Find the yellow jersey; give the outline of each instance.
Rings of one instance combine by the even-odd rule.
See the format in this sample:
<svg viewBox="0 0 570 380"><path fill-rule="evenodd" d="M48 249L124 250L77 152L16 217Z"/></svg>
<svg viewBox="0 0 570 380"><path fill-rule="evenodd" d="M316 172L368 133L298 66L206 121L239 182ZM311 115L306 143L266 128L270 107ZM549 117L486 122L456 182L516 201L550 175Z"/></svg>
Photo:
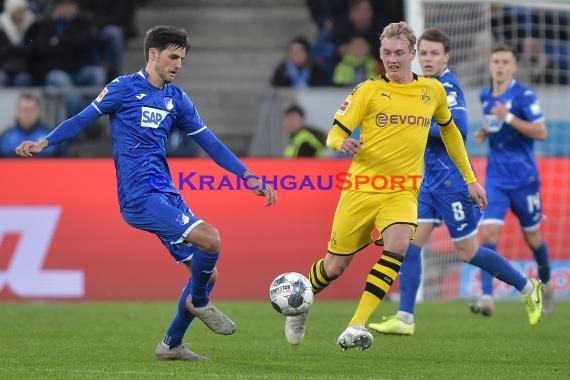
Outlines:
<svg viewBox="0 0 570 380"><path fill-rule="evenodd" d="M404 84L393 83L384 75L366 81L357 86L336 111L334 124L329 133L327 144L332 150L337 151L342 143L358 125L361 129L362 148L355 156L347 173L337 174L337 179L343 190L352 190L372 192L391 192L403 190L418 191L421 180L423 159L432 117L436 119L441 128L454 128L458 132L452 138L456 158L467 162L455 161L468 183L476 181L470 166L461 136L453 121L443 86L437 79L420 76L413 74L413 82Z"/></svg>

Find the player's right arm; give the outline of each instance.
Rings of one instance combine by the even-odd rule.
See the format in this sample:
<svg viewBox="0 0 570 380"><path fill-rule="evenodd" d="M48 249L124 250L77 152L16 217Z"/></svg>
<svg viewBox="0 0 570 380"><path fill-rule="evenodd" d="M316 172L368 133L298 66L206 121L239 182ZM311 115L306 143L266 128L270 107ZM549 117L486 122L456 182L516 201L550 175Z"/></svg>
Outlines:
<svg viewBox="0 0 570 380"><path fill-rule="evenodd" d="M35 154L39 153L46 148L74 138L101 116L94 107L90 105L78 114L68 119L63 122L53 130L45 137L35 142L26 140L19 144L15 151L17 155L24 157L31 157Z"/></svg>
<svg viewBox="0 0 570 380"><path fill-rule="evenodd" d="M366 98L365 91L359 90L362 85L358 85L348 97L344 101L335 113L335 117L332 128L329 131L327 138L327 145L332 151L345 153L354 156L361 148L363 142L348 137L353 131L357 125L361 124L366 108Z"/></svg>
<svg viewBox="0 0 570 380"><path fill-rule="evenodd" d="M16 154L23 157L30 157L48 147L54 145L73 139L102 115L110 113L116 109L118 103L122 97L122 92L124 88L124 84L117 79L107 85L93 102L76 115L64 121L60 124L45 137L37 141L23 141L16 149Z"/></svg>

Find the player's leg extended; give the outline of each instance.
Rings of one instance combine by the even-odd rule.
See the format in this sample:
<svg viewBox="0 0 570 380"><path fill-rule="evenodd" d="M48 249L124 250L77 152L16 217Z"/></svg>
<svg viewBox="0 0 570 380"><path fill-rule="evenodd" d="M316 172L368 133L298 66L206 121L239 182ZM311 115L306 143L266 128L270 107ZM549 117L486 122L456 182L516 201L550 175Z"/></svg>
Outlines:
<svg viewBox="0 0 570 380"><path fill-rule="evenodd" d="M416 298L420 286L422 273L422 267L421 248L425 243L429 237L434 227L434 223L425 223L419 222L413 242L409 244L399 272L400 298L399 308L397 314L393 316L384 317L382 322L376 323L370 323L367 327L377 332L386 334L409 335L413 335L415 328L414 318Z"/></svg>
<svg viewBox="0 0 570 380"><path fill-rule="evenodd" d="M461 259L486 271L502 281L514 287L522 293L529 317L529 321L531 325L535 325L540 319L542 315L542 286L540 282L536 280L529 280L513 267L511 263L496 251L491 250L485 247L478 247L477 237L473 236L455 243L455 245Z"/></svg>
<svg viewBox="0 0 570 380"><path fill-rule="evenodd" d="M544 285L543 304L544 302L544 314L548 315L552 313L554 309L554 293L552 285L550 281L551 277L551 272L548 254L548 248L541 235L539 228L529 231L523 229L526 242L531 249L533 253L537 266L538 275L541 281Z"/></svg>
<svg viewBox="0 0 570 380"><path fill-rule="evenodd" d="M507 211L510 207L510 199L507 191L492 186L486 186L487 195L488 199L492 199L485 211L482 223L482 232L483 246L491 250L496 251L497 244L499 240L501 230L505 217ZM481 269L481 286L483 295L475 304L471 305L472 312L481 312L485 315L491 315L493 306L493 275ZM490 314L486 312L490 310Z"/></svg>
<svg viewBox="0 0 570 380"><path fill-rule="evenodd" d="M157 347L156 355L159 360L207 360L207 358L190 351L182 342L184 336L188 328L194 317L186 308L186 301L190 293L192 277L190 276L188 281L182 291L178 301L177 310L167 330L163 339ZM207 287L208 294L213 288L218 272L214 269ZM186 261L184 263L191 273L190 263Z"/></svg>
<svg viewBox="0 0 570 380"><path fill-rule="evenodd" d="M185 237L185 241L193 245L194 250L190 263L192 274L192 280L190 283L190 294L186 301L186 308L193 314L199 318L214 332L225 335L229 335L235 333L235 323L224 314L217 309L209 300L208 284L219 256L220 242L220 238L217 229L206 223L200 223L193 228Z"/></svg>
<svg viewBox="0 0 570 380"><path fill-rule="evenodd" d="M532 251L537 267L539 277L545 287L544 294L544 310L545 314L549 314L553 311L554 305L553 293L550 283L551 272L548 254L548 248L540 232L540 224L542 220L542 206L538 183L535 182L526 186L520 191L512 192L512 208L520 223L526 243Z"/></svg>
<svg viewBox="0 0 570 380"><path fill-rule="evenodd" d="M370 207L371 199L364 196L358 192L350 191L342 191L334 218L328 246L328 252L324 259L320 259L311 265L308 277L311 282L314 294L316 294L324 290L333 281L341 275L348 266L354 256L354 254L372 242L370 233L374 227L375 212L374 207ZM285 334L289 343L295 345L302 343L305 333L308 313L304 313L298 316L287 317L285 324Z"/></svg>
<svg viewBox="0 0 570 380"><path fill-rule="evenodd" d="M405 224L393 224L387 228L381 233L384 241L384 251L380 259L372 268L367 276L365 288L358 305L355 313L348 326L355 326L360 327L365 326L369 318L389 291L398 275L406 251L413 233L409 225Z"/></svg>
<svg viewBox="0 0 570 380"><path fill-rule="evenodd" d="M379 199L375 224L381 235L378 243L384 245L384 251L378 262L373 266L368 275L365 286L356 310L346 330L339 336L337 343L344 349L354 348L362 350L371 346L373 342L373 337L364 327L368 320L390 289L398 275L404 256L417 224L417 192L403 191L398 193L388 194L375 194Z"/></svg>
<svg viewBox="0 0 570 380"><path fill-rule="evenodd" d="M403 191L398 193L388 194L377 194L380 200L377 209L377 214L375 222L377 228L381 234L381 241L384 246L384 251L380 259L371 269L367 277L365 288L355 313L348 326L365 326L368 320L390 289L398 275L404 256L413 237L417 224L418 202L417 193L412 191Z"/></svg>

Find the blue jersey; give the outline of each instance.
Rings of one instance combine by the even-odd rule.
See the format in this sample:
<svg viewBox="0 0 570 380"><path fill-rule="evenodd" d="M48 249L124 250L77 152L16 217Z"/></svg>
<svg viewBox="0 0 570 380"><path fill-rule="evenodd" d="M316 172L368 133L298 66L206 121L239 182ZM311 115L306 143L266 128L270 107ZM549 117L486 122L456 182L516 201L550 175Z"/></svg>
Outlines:
<svg viewBox="0 0 570 380"><path fill-rule="evenodd" d="M508 88L504 93L498 96L493 96L491 87L487 87L481 90L480 99L487 126L490 151L488 158L486 177L486 182L496 187L507 189L514 189L539 180L539 176L537 164L533 149L533 139L525 136L510 125L490 112L491 108L498 102L505 104L512 114L519 118L532 123L544 121L544 117L534 91L528 86L517 82L513 79Z"/></svg>
<svg viewBox="0 0 570 380"><path fill-rule="evenodd" d="M424 172L420 191L435 193L467 192L467 187L460 172L447 153L445 146L441 138L439 127L435 119L432 119L429 135L424 157ZM468 126L467 111L463 93L458 79L447 67L444 72L436 78L442 83L447 95L448 104L454 120L462 135L464 140L466 139Z"/></svg>
<svg viewBox="0 0 570 380"><path fill-rule="evenodd" d="M192 137L220 166L239 176L243 175L247 169L207 127L199 115L194 104L183 90L174 84L168 83L161 88L155 87L148 82L145 70L136 73L119 77L107 85L93 102L79 114L65 121L46 137L50 146L74 137L96 119L102 115L109 115L117 180L119 203L122 209L129 200L137 199L143 194L157 191L156 180L160 180L159 192L179 194L171 179L169 168L166 159L167 139L171 128L176 127Z"/></svg>

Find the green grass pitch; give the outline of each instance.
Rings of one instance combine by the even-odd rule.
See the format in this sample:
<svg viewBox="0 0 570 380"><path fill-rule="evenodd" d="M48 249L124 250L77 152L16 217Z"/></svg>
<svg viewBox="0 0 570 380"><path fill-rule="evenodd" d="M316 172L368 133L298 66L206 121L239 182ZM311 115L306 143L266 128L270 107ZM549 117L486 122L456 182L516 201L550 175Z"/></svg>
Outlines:
<svg viewBox="0 0 570 380"><path fill-rule="evenodd" d="M197 320L191 325L185 339L194 351L211 358L210 362L158 362L154 357L154 349L171 318L175 301L167 303L6 303L0 304L0 379L159 379L166 378L195 379L497 379L570 379L570 302L559 302L553 314L534 327L529 326L523 304L518 302L498 302L495 316L490 318L469 314L466 301L421 303L417 306L415 335L408 337L376 335L374 345L366 351L341 351L335 341L352 315L356 302L316 302L311 311L305 342L297 347L289 346L283 335L284 318L276 313L268 302L217 302L218 306L236 321L239 330L232 336L219 336L210 331ZM372 320L395 312L397 304L387 301L382 304Z"/></svg>

